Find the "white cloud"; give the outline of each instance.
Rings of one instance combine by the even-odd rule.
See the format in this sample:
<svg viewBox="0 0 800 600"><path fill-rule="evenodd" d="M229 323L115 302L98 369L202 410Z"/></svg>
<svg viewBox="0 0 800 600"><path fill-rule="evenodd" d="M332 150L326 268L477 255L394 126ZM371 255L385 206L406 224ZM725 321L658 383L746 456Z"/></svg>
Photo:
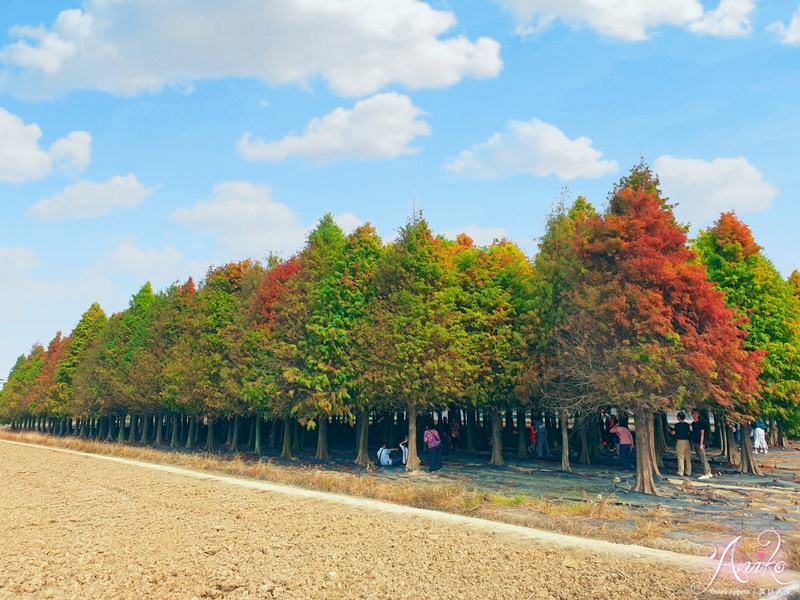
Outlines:
<svg viewBox="0 0 800 600"><path fill-rule="evenodd" d="M689 24L689 29L696 33L720 37L739 37L747 35L751 32L752 28L750 17L755 8L755 0L721 0L717 9L705 13L702 18Z"/></svg>
<svg viewBox="0 0 800 600"><path fill-rule="evenodd" d="M310 228L301 224L295 214L288 206L273 201L268 187L244 181L234 181L214 185L212 199L199 202L193 207L176 209L172 216L176 221L193 230L218 237L225 247L240 254L253 257L262 257L271 252L282 254L291 253L302 247Z"/></svg>
<svg viewBox="0 0 800 600"><path fill-rule="evenodd" d="M302 249L309 234L316 224L304 225L292 209L286 205L273 201L269 187L245 181L232 181L215 185L211 199L198 202L194 207L176 209L172 214L173 219L191 230L218 238L225 249L235 255L220 260L240 259L246 256L260 258L272 253L287 256ZM349 233L364 222L354 214L343 214L333 217L345 233Z"/></svg>
<svg viewBox="0 0 800 600"><path fill-rule="evenodd" d="M154 191L157 187L146 187L132 174L125 176L115 176L106 182L82 181L67 187L63 191L35 203L27 213L32 217L47 220L61 220L99 217L118 207L129 208L137 206Z"/></svg>
<svg viewBox="0 0 800 600"><path fill-rule="evenodd" d="M91 161L91 135L82 131L75 131L53 143L47 151L38 145L43 131L35 124L26 124L17 116L0 107L0 181L19 183L39 179L51 173L54 163L70 171L82 171Z"/></svg>
<svg viewBox="0 0 800 600"><path fill-rule="evenodd" d="M312 119L302 135L289 135L278 141L270 142L259 140L251 141L251 134L245 134L238 143L238 150L247 159L253 161L277 161L293 155L326 161L348 159L384 159L417 152L419 150L409 146L417 136L430 134L429 125L418 118L423 114L407 96L395 93L384 93L357 102L352 110L338 108L323 117Z"/></svg>
<svg viewBox="0 0 800 600"><path fill-rule="evenodd" d="M334 220L343 231L345 235L349 235L359 227L365 223L357 216L349 213L345 213L334 217Z"/></svg>
<svg viewBox="0 0 800 600"><path fill-rule="evenodd" d="M55 142L50 149L50 153L55 162L63 170L70 172L81 172L88 166L91 160L91 146L92 136L86 132L76 131Z"/></svg>
<svg viewBox="0 0 800 600"><path fill-rule="evenodd" d="M148 280L152 282L157 289L179 278L181 274L178 269L182 259L182 253L170 246L160 249L143 249L137 246L134 237L125 237L111 252L104 264L107 268L137 276L143 281Z"/></svg>
<svg viewBox="0 0 800 600"><path fill-rule="evenodd" d="M327 81L333 90L347 96L368 95L392 83L415 88L437 88L449 86L466 77L496 77L502 66L497 41L483 36L474 42L461 35L442 37L457 23L453 12L435 9L421 0L304 0L293 2L275 2L188 0L85 0L84 8L61 11L51 28L18 26L9 31L16 40L0 49L0 59L9 66L10 87L19 93L40 96L80 88L97 89L119 94L156 91L167 85L182 85L194 81L226 77L256 77L273 84L304 84L317 76Z"/></svg>
<svg viewBox="0 0 800 600"><path fill-rule="evenodd" d="M648 38L651 29L663 26L673 26L687 28L695 32L709 35L729 37L745 35L751 30L750 15L755 7L755 0L720 0L719 8L706 12L699 0L661 0L657 1L625 0L605 0L601 2L594 0L495 0L515 15L520 33L537 33L558 18L577 28L590 28L607 37L628 41L640 41Z"/></svg>
<svg viewBox="0 0 800 600"><path fill-rule="evenodd" d="M699 226L711 221L722 212L733 210L740 214L752 213L768 209L778 192L777 188L763 180L762 174L743 157L729 158L718 158L711 161L677 158L667 155L657 158L653 165L661 183L662 190L672 203L678 203L675 212L678 219Z"/></svg>
<svg viewBox="0 0 800 600"><path fill-rule="evenodd" d="M446 237L454 240L459 234L463 233L469 236L477 246L489 246L496 240L508 239L508 236L504 228L498 227L485 227L477 225L471 225L457 230L448 230L441 233Z"/></svg>
<svg viewBox="0 0 800 600"><path fill-rule="evenodd" d="M504 132L495 134L486 141L461 152L458 157L446 163L445 168L451 172L479 179L489 179L510 175L529 175L542 176L555 175L563 180L571 180L580 177L598 177L617 170L617 161L601 160L602 153L592 147L592 139L581 137L571 140L557 127L536 119L525 122L509 121Z"/></svg>
<svg viewBox="0 0 800 600"><path fill-rule="evenodd" d="M767 30L776 34L780 42L785 45L800 45L800 8L793 14L793 15L788 25L778 22L774 22L767 26Z"/></svg>

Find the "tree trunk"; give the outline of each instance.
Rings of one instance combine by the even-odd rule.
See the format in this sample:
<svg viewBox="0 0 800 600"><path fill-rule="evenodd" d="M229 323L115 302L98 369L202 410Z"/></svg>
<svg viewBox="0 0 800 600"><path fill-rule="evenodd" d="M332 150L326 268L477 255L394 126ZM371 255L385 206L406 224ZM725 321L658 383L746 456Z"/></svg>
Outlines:
<svg viewBox="0 0 800 600"><path fill-rule="evenodd" d="M293 427L292 440L292 449L293 453L298 453L301 449L301 437L304 430L296 419L292 419L291 426Z"/></svg>
<svg viewBox="0 0 800 600"><path fill-rule="evenodd" d="M518 459L527 459L528 455L527 448L528 438L526 426L526 410L521 407L517 409L517 421L518 443Z"/></svg>
<svg viewBox="0 0 800 600"><path fill-rule="evenodd" d="M729 439L727 421L725 414L721 413L714 418L719 419L717 426L720 428L720 435L721 439L720 450L721 455L728 456L728 445Z"/></svg>
<svg viewBox="0 0 800 600"><path fill-rule="evenodd" d="M207 431L205 451L210 453L214 451L214 418L210 416L207 419Z"/></svg>
<svg viewBox="0 0 800 600"><path fill-rule="evenodd" d="M467 410L466 427L466 452L469 454L475 454L475 447L474 442L475 428L476 412L473 410Z"/></svg>
<svg viewBox="0 0 800 600"><path fill-rule="evenodd" d="M581 454L580 463L584 465L591 465L592 463L589 447L587 428L588 425L587 420L587 416L582 414L580 416L576 414L576 424L578 428L581 446Z"/></svg>
<svg viewBox="0 0 800 600"><path fill-rule="evenodd" d="M768 422L768 429L769 433L768 438L768 446L775 447L779 446L779 441L778 428L776 422L773 418L770 418Z"/></svg>
<svg viewBox="0 0 800 600"><path fill-rule="evenodd" d="M328 416L322 416L318 418L318 427L317 442L315 458L319 460L329 460L328 443Z"/></svg>
<svg viewBox="0 0 800 600"><path fill-rule="evenodd" d="M192 449L194 439L196 435L197 423L197 416L193 416L190 421L186 438L185 449Z"/></svg>
<svg viewBox="0 0 800 600"><path fill-rule="evenodd" d="M290 459L294 458L292 451L292 424L290 418L283 418L283 439L282 448L280 456L286 459Z"/></svg>
<svg viewBox="0 0 800 600"><path fill-rule="evenodd" d="M654 461L660 476L660 469L664 469L663 458L663 453L666 449L666 439L664 431L663 422L661 417L662 413L656 413L653 422L654 444L653 443L654 455Z"/></svg>
<svg viewBox="0 0 800 600"><path fill-rule="evenodd" d="M126 415L123 414L119 420L119 427L117 435L117 443L124 443L125 439L125 432L126 434L125 427Z"/></svg>
<svg viewBox="0 0 800 600"><path fill-rule="evenodd" d="M738 445L735 439L735 429L730 423L726 423L726 436L727 440L726 447L726 451L727 463L732 466L738 468L741 464L741 456Z"/></svg>
<svg viewBox="0 0 800 600"><path fill-rule="evenodd" d="M278 432L277 431L280 422L276 419L272 419L271 424L270 432L269 445L270 449L275 450L277 447Z"/></svg>
<svg viewBox="0 0 800 600"><path fill-rule="evenodd" d="M155 442L154 442L156 446L162 446L163 422L163 415L156 415L156 431Z"/></svg>
<svg viewBox="0 0 800 600"><path fill-rule="evenodd" d="M253 446L254 452L257 456L261 456L262 452L262 418L258 415L254 415L254 423L255 421L254 433Z"/></svg>
<svg viewBox="0 0 800 600"><path fill-rule="evenodd" d="M569 454L569 415L566 408L562 408L560 416L561 424L561 470L567 472L572 472Z"/></svg>
<svg viewBox="0 0 800 600"><path fill-rule="evenodd" d="M655 429L655 417L654 413L649 413L646 424L648 431L648 436L651 441L650 446L651 458L654 476L660 481L663 481L663 476L660 470L659 458L656 446L657 446L657 439Z"/></svg>
<svg viewBox="0 0 800 600"><path fill-rule="evenodd" d="M239 451L238 443L239 437L239 432L240 422L239 415L234 415L233 419L233 423L232 432L230 436L230 440L229 449L230 452L238 453Z"/></svg>
<svg viewBox="0 0 800 600"><path fill-rule="evenodd" d="M752 441L750 437L750 422L744 422L741 426L741 460L739 469L740 473L745 474L764 475L755 461Z"/></svg>
<svg viewBox="0 0 800 600"><path fill-rule="evenodd" d="M420 462L417 450L417 407L413 404L409 406L408 415L408 457L406 467L406 471L415 471L420 469Z"/></svg>
<svg viewBox="0 0 800 600"><path fill-rule="evenodd" d="M172 422L170 436L170 448L177 448L178 444L178 435L179 431L178 427L179 423L179 419L178 415L173 415L171 421Z"/></svg>
<svg viewBox="0 0 800 600"><path fill-rule="evenodd" d="M136 443L137 425L137 415L131 414L130 422L130 426L128 440L129 443Z"/></svg>
<svg viewBox="0 0 800 600"><path fill-rule="evenodd" d="M369 411L363 411L359 414L358 423L357 441L358 443L358 452L355 461L356 464L366 467L370 466L371 462L369 457L368 448Z"/></svg>
<svg viewBox="0 0 800 600"><path fill-rule="evenodd" d="M142 431L140 441L141 444L144 445L148 444L149 440L149 433L150 417L145 415L142 419Z"/></svg>
<svg viewBox="0 0 800 600"><path fill-rule="evenodd" d="M634 415L636 427L636 454L637 472L636 483L634 491L647 494L655 495L659 495L656 488L654 479L655 465L653 460L654 454L654 445L649 424L652 414L648 408L639 408L634 411Z"/></svg>
<svg viewBox="0 0 800 600"><path fill-rule="evenodd" d="M490 410L492 423L491 440L491 455L489 464L495 466L501 466L505 465L502 454L502 412L496 407L492 407Z"/></svg>
<svg viewBox="0 0 800 600"><path fill-rule="evenodd" d="M513 448L513 436L514 430L513 417L513 413L510 408L505 410L505 415L504 422L505 426L503 430L503 447L509 449Z"/></svg>
<svg viewBox="0 0 800 600"><path fill-rule="evenodd" d="M246 446L248 448L253 448L254 446L255 430L258 417L255 415L251 415L251 417L249 420L249 425L250 423L249 429L248 440Z"/></svg>

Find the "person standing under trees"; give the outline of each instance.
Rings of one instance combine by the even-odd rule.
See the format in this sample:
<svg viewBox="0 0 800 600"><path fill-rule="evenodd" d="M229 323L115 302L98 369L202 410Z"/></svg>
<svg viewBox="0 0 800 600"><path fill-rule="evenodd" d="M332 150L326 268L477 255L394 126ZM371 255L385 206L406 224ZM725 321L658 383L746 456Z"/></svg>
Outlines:
<svg viewBox="0 0 800 600"><path fill-rule="evenodd" d="M453 450L459 450L459 442L460 428L459 419L457 418L451 423L450 437Z"/></svg>
<svg viewBox="0 0 800 600"><path fill-rule="evenodd" d="M610 433L619 436L619 452L623 468L630 471L632 468L630 461L630 452L634 446L633 437L626 424L620 423L611 428Z"/></svg>
<svg viewBox="0 0 800 600"><path fill-rule="evenodd" d="M704 474L698 478L703 480L712 478L711 469L705 451L704 445L705 441L705 436L708 425L706 421L701 418L699 409L695 408L692 411L693 421L691 425L690 443L692 451L697 455L703 466Z"/></svg>
<svg viewBox="0 0 800 600"><path fill-rule="evenodd" d="M427 446L430 458L430 472L435 472L442 468L442 456L441 439L437 430L430 425L426 425L423 441Z"/></svg>
<svg viewBox="0 0 800 600"><path fill-rule="evenodd" d="M753 431L753 435L754 449L755 453L759 453L768 454L768 447L766 439L766 430L765 425L761 420L755 424Z"/></svg>
<svg viewBox="0 0 800 600"><path fill-rule="evenodd" d="M692 468L690 440L691 427L685 421L685 413L679 411L677 415L678 422L674 426L669 428L671 434L676 438L677 470L678 477L691 477Z"/></svg>
<svg viewBox="0 0 800 600"><path fill-rule="evenodd" d="M399 445L402 452L402 464L406 466L408 459L408 435L405 435L403 441Z"/></svg>
<svg viewBox="0 0 800 600"><path fill-rule="evenodd" d="M537 452L538 458L549 458L551 453L548 441L548 432L543 419L537 420L536 436Z"/></svg>

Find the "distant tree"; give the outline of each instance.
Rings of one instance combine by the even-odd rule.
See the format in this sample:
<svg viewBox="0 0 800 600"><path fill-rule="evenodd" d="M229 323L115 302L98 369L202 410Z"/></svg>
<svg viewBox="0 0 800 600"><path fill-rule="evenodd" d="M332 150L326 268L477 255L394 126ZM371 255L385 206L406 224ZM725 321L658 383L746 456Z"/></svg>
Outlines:
<svg viewBox="0 0 800 600"><path fill-rule="evenodd" d="M714 289L695 253L686 246L686 230L675 221L670 205L660 196L657 182L646 165L639 165L614 189L604 214L589 219L586 238L581 241L582 275L571 295L574 306L559 334L571 340L572 354L567 373L616 405L634 413L637 444L637 491L656 495L654 476L660 475L655 461L654 412L686 401L714 403L726 409L752 404L757 396L759 357L743 348L743 333L735 325L732 312L725 306L722 293Z"/></svg>
<svg viewBox="0 0 800 600"><path fill-rule="evenodd" d="M458 292L454 270L443 242L434 238L424 220L415 215L401 230L397 240L387 248L377 268L375 276L375 294L357 328L356 334L360 376L359 391L389 406L407 411L409 422L409 453L406 469L412 472L420 467L417 449L417 418L421 411L448 406L448 399L461 395L461 383L467 368L465 335L456 306Z"/></svg>
<svg viewBox="0 0 800 600"><path fill-rule="evenodd" d="M525 382L531 394L538 399L539 407L557 412L562 422L562 470L570 472L568 425L570 414L582 409L586 410L602 402L572 367L572 338L564 334L569 330L565 326L566 321L577 309L573 300L574 289L583 275L582 243L588 234L587 221L597 214L593 206L582 197L578 197L568 210L562 202L548 218L546 229L539 243L539 250L534 260L535 277L532 288L532 311L534 319L526 330L531 351Z"/></svg>
<svg viewBox="0 0 800 600"><path fill-rule="evenodd" d="M56 414L65 417L74 414L76 406L73 401L73 384L80 365L90 353L95 342L102 333L107 324L108 319L98 303L94 303L82 316L66 341L61 359L54 369L53 384L48 391L48 401Z"/></svg>
<svg viewBox="0 0 800 600"><path fill-rule="evenodd" d="M475 248L461 236L455 258L461 291L458 303L462 315L461 324L466 334L469 375L462 380L461 403L489 409L492 420L492 449L490 465L503 465L500 424L501 410L521 403L517 393L526 358L526 344L522 334L525 318L529 315L533 270L529 261L516 245L506 240L498 241L486 248ZM525 437L525 415L518 422L518 436Z"/></svg>
<svg viewBox="0 0 800 600"><path fill-rule="evenodd" d="M28 355L21 355L10 372L7 380L0 393L0 422L10 422L15 425L24 418L31 416L31 400L37 378L40 374L45 361L45 352L41 344L35 344Z"/></svg>
<svg viewBox="0 0 800 600"><path fill-rule="evenodd" d="M731 212L722 214L714 226L700 233L695 245L703 262L707 265L710 279L725 293L726 303L738 316L741 329L747 333L745 344L749 350L764 353L763 368L760 377L763 381L760 411L764 417L775 421L782 432L800 433L800 301L791 282L785 280L761 251L761 247L755 242L750 229ZM745 470L754 472L757 468L748 455L742 463ZM744 423L747 428L750 419Z"/></svg>

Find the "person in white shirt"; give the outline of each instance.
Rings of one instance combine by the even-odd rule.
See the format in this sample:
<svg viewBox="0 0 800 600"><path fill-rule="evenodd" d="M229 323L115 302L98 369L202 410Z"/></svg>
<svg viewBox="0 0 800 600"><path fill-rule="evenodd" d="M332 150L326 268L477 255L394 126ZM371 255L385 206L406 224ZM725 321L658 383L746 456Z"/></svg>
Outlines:
<svg viewBox="0 0 800 600"><path fill-rule="evenodd" d="M401 458L393 459L391 458L390 454L392 450L399 450L396 448L388 448L386 443L384 442L379 449L377 453L378 462L380 466L389 467L393 466L397 466L401 464Z"/></svg>
<svg viewBox="0 0 800 600"><path fill-rule="evenodd" d="M408 460L408 436L406 435L403 440L399 445L402 452L402 465L406 465Z"/></svg>

